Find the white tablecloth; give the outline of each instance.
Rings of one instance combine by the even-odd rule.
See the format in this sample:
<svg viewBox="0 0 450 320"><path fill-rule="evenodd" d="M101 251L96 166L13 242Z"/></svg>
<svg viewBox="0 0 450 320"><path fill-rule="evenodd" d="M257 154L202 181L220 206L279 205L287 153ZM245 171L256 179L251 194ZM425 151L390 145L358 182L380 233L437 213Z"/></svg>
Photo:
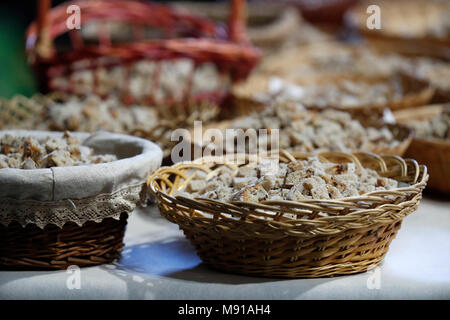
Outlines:
<svg viewBox="0 0 450 320"><path fill-rule="evenodd" d="M0 272L0 299L350 299L450 299L450 202L433 198L424 198L418 211L406 218L383 263L375 271L349 276L331 278L286 280L250 277L221 273L205 266L196 255L194 250L177 227L160 217L157 208L151 207L134 212L130 218L125 240L126 246L122 260L117 264L80 269L80 289L69 289L67 284L69 277L74 276L64 271L19 272L7 271Z"/></svg>

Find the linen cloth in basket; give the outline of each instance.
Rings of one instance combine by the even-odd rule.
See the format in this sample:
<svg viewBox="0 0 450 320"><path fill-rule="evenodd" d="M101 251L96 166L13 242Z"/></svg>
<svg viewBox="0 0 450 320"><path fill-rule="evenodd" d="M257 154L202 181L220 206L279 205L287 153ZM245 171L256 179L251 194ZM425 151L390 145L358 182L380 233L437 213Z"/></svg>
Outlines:
<svg viewBox="0 0 450 320"><path fill-rule="evenodd" d="M49 223L61 227L68 222L73 222L80 226L89 221L100 222L104 219L109 218L119 219L122 212L131 213L137 205L146 203L146 197L145 182L149 175L161 165L162 157L162 151L157 145L147 140L130 136L105 132L98 132L93 134L73 132L72 135L80 140L83 145L93 148L96 153L106 153L115 154L119 160L111 162L98 164L25 170L12 168L0 169L0 224L7 226L14 220L23 226L30 224L34 224L42 229ZM6 134L17 136L32 136L39 140L50 136L61 137L62 132L7 130L0 132L0 138Z"/></svg>

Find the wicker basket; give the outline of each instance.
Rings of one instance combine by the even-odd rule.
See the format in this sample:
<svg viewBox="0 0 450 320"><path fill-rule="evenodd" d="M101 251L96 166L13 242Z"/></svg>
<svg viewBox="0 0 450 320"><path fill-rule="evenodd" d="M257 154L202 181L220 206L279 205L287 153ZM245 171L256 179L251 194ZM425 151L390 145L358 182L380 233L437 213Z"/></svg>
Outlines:
<svg viewBox="0 0 450 320"><path fill-rule="evenodd" d="M396 88L400 87L403 95L399 98L393 97L385 103L381 103L363 104L347 107L336 104L324 105L304 104L307 108L315 110L322 110L328 108L332 108L345 111L350 112L356 115L360 114L365 117L373 116L376 111L376 117L382 114L384 109L387 108L394 110L418 106L422 106L430 102L434 94L435 90L427 81L405 73L400 72L389 76L379 76L371 77L358 75L354 74L326 76L321 79L320 74L313 84L307 84L305 86L325 85L331 83L339 85L343 84L343 80L371 85L390 83ZM255 75L246 82L234 88L233 92L237 97L249 99L259 99L260 93L268 93L269 83L272 77L268 75ZM287 75L287 82L303 86L306 84L294 80L289 80L289 75Z"/></svg>
<svg viewBox="0 0 450 320"><path fill-rule="evenodd" d="M81 0L62 4L50 10L50 0L39 0L38 20L31 25L27 31L27 53L31 63L38 73L42 92L53 91L63 91L80 95L94 93L105 95L111 94L110 89L121 96L126 103L143 102L147 104L170 104L188 101L206 101L218 103L228 94L228 81L234 82L245 78L259 60L260 53L246 41L244 17L245 0L233 0L228 29L204 19L177 12L163 5L121 0L109 1L103 0L97 1ZM160 92L163 63L171 64L181 60L191 61L192 67L185 77L176 87L180 94L161 97L156 92ZM100 26L97 41L86 43L78 29L69 30L66 26L68 5L77 5L82 13L81 27L95 23ZM225 80L217 87L193 93L192 87L197 69L209 64L213 65L215 69ZM139 97L132 93L131 84L134 63L143 61L151 63L150 79L146 78L145 83L149 82L145 89L139 90ZM129 26L131 34L126 41L118 43L112 42L108 23L116 21ZM113 70L117 65L124 69L118 76L104 75L104 72ZM89 71L89 81L79 86L79 77L85 71ZM58 44L65 36L70 38L69 49L64 49ZM103 79L108 83L120 77L120 82L115 83L112 90L108 85L105 90ZM148 33L154 34L149 39Z"/></svg>
<svg viewBox="0 0 450 320"><path fill-rule="evenodd" d="M149 189L156 197L161 214L170 221L179 225L196 249L199 256L207 264L215 268L229 272L259 276L295 278L320 277L357 273L372 269L382 261L405 216L416 210L428 177L426 167L418 165L416 161L393 156L378 156L367 153L347 154L327 153L321 155L322 159L337 162L346 162L353 161L357 165L376 169L380 174L409 184L406 186L386 191L372 192L356 197L339 200L267 201L258 203L240 202L224 202L207 199L192 199L179 196L172 196L175 190L182 190L197 170L209 172L222 165L231 165L223 158L201 158L192 162L178 163L171 167L160 168L148 180ZM283 161L289 161L305 158L306 155L291 155L284 153L279 157ZM289 218L296 213L297 219Z"/></svg>
<svg viewBox="0 0 450 320"><path fill-rule="evenodd" d="M273 50L277 52L281 48L287 45L329 40L331 37L304 21L300 14L296 8L285 3L272 1L255 2L251 0L247 7L247 33L250 40L254 45L262 49L265 55ZM170 3L177 8L192 12L196 12L212 20L219 21L226 21L228 14L226 3L222 2L190 2L183 1L181 2Z"/></svg>
<svg viewBox="0 0 450 320"><path fill-rule="evenodd" d="M161 119L156 126L149 130L139 129L132 130L128 132L118 132L129 134L155 142L162 148L164 156L163 163L167 165L172 163L170 158L171 150L178 142L170 140L170 132L179 128L191 128L195 121L201 121L205 124L216 123L217 119L230 119L246 115L250 113L264 108L264 104L258 102L254 100L242 98L231 98L227 100L226 107L220 108L208 102L198 103L193 103L186 105L173 105L170 109L159 105L153 106L156 108ZM32 129L59 131L63 129L73 131L73 128L64 128L56 127L50 123L45 123L48 119L48 108L56 102L61 103L68 101L70 95L59 92L54 92L46 95L36 94L30 98L19 95L8 99L0 99L0 130L15 129L34 130Z"/></svg>
<svg viewBox="0 0 450 320"><path fill-rule="evenodd" d="M26 170L9 168L0 169L0 177L2 181L0 188L0 269L65 269L72 264L81 267L113 262L120 257L128 215L139 205L145 205L147 200L145 182L149 175L161 165L162 152L156 145L148 141L134 137L103 132L91 135L86 133L72 133L75 137L83 141L83 145L89 146L100 153L107 152L116 154L120 160L107 163L69 167L58 167L47 169ZM15 131L0 131L1 136L7 133L22 136L32 136L37 139L60 136L61 133L38 131Z"/></svg>
<svg viewBox="0 0 450 320"><path fill-rule="evenodd" d="M176 129L184 127L189 127L197 120L205 122L216 119L219 113L240 114L247 108L247 103L237 101L229 108L219 109L217 106L207 102L193 103L185 105L178 104L174 105L170 108L160 105L153 106L157 109L160 119L157 125L150 130L142 129L134 129L127 132L118 132L132 135L146 139L155 142L163 149L164 157L170 156L171 148L177 143L170 140L170 132ZM68 127L64 128L58 127L47 121L49 117L48 112L49 107L56 102L61 103L67 102L70 97L67 93L56 92L47 95L37 94L29 98L19 95L9 99L0 99L0 130L9 129L20 129L31 130L35 129L56 131L67 130L72 131L77 129Z"/></svg>
<svg viewBox="0 0 450 320"><path fill-rule="evenodd" d="M74 223L69 223L60 228L54 225L48 225L43 229L33 225L28 225L24 227L17 223L12 223L7 227L0 225L0 269L12 269L16 270L27 269L65 269L71 265L76 265L81 267L109 263L119 258L123 247L123 239L128 215L124 212L118 220L108 218L99 223L89 221L80 227Z"/></svg>
<svg viewBox="0 0 450 320"><path fill-rule="evenodd" d="M345 17L346 24L351 28L357 29L365 38L370 46L382 52L395 52L403 55L436 57L442 59L450 60L450 39L445 35L438 35L437 28L439 23L443 24L441 28L445 29L448 22L448 18L450 7L446 1L411 0L395 1L388 1L380 2L379 5L382 17L382 23L386 25L380 29L371 29L367 28L367 20L368 16L367 9L374 2L368 1L362 1L348 11ZM410 28L389 29L393 26L411 26ZM437 11L445 18L438 21L436 15ZM383 16L383 12L390 14Z"/></svg>
<svg viewBox="0 0 450 320"><path fill-rule="evenodd" d="M364 151L382 155L383 154L390 155L403 156L410 145L413 138L412 130L401 124L397 124L385 123L381 120L375 121L367 121L367 119L357 119L366 127L371 127L378 128L387 127L392 132L395 139L400 142L398 145L390 147L382 147L371 150L353 150L356 151ZM225 130L229 128L232 121L239 119L238 117L233 120L227 120L216 122L212 122L206 125L202 126L203 135L206 130L211 129ZM262 108L262 104L255 103L250 103L250 101L242 100L243 107L249 113L241 113L245 116L248 116L251 111L256 112ZM190 142L193 147L198 146L203 149L206 144L202 141L196 141L191 137L196 137L193 128L190 129L190 135L185 139L191 139Z"/></svg>
<svg viewBox="0 0 450 320"><path fill-rule="evenodd" d="M420 163L424 163L429 168L430 178L428 184L429 189L443 193L450 194L450 141L441 139L427 139L416 137L414 137L409 147L406 151L406 156L416 158ZM441 113L444 107L443 105L433 105L419 108L397 111L394 115L398 122L407 124L411 120L422 120L429 119Z"/></svg>
<svg viewBox="0 0 450 320"><path fill-rule="evenodd" d="M400 140L400 144L394 147L377 148L373 150L370 150L371 152L382 155L390 155L403 156L408 148L412 141L412 131L406 127L402 125L394 124L376 124L375 127L387 126L393 134L396 139Z"/></svg>

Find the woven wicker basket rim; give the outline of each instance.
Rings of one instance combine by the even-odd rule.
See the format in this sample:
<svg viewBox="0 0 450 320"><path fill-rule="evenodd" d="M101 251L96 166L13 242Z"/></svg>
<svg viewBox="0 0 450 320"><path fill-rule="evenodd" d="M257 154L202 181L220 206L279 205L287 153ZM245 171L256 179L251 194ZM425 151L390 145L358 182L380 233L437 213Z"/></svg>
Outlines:
<svg viewBox="0 0 450 320"><path fill-rule="evenodd" d="M429 138L424 138L413 136L413 141L415 142L419 142L424 144L428 144L433 146L446 148L450 148L450 139Z"/></svg>
<svg viewBox="0 0 450 320"><path fill-rule="evenodd" d="M355 197L349 197L336 200L322 199L295 201L278 200L264 201L258 203L238 201L222 201L200 198L193 199L180 196L173 197L169 194L159 189L157 185L158 178L168 179L161 176L164 174L177 173L178 170L184 168L196 168L202 170L209 171L201 164L210 163L215 160L222 161L224 157L216 157L214 156L188 161L178 163L170 167L163 167L158 170L146 180L150 190L153 194L158 195L170 201L178 202L180 200L186 205L195 205L197 209L206 206L209 210L213 206L219 205L225 207L235 210L242 210L243 207L276 210L280 210L276 205L284 208L303 207L319 210L323 209L329 206L341 206L345 208L363 208L357 203L370 200L381 200L380 197L387 195L399 195L403 192L412 192L422 190L425 186L428 179L427 168L423 165L419 165L415 160L409 159L404 159L398 156L382 156L367 152L347 153L327 152L329 153L320 153L318 157L340 156L350 159L358 166L361 166L358 159L357 155L374 159L380 162L381 171L385 171L385 160L393 160L399 163L402 167L402 176L407 175L407 162L414 168L413 182L410 186L397 188L385 191L377 191L371 192ZM309 156L311 154L299 154L292 155L285 151L281 152L287 154L298 159ZM331 217L321 217L313 220L319 221ZM311 222L312 220L304 220Z"/></svg>
<svg viewBox="0 0 450 320"><path fill-rule="evenodd" d="M257 61L261 55L258 49L252 46L245 38L245 28L241 28L241 17L233 15L234 10L242 10L243 1L230 2L232 7L229 22L229 32L237 28L238 38L234 40L235 34L222 35L216 23L204 18L176 10L171 7L155 3L145 3L138 1L127 2L122 0L110 1L101 1L96 4L89 1L78 0L72 2L81 7L85 15L81 22L82 26L91 20L120 21L160 27L168 29L174 28L170 21L184 21L199 31L199 37L147 40L142 40L120 45L110 43L108 51L97 45L85 45L87 57L104 56L106 51L110 57L115 55L126 60L130 58L131 53L138 56L139 52L144 56L151 56L152 52L147 52L146 47L155 50L165 50L174 54L183 53L188 47L192 56L198 55L203 56L208 53L212 54L210 59L224 60L232 60L249 59L253 62ZM39 18L29 26L26 33L27 39L27 52L32 55L40 32L45 32L52 41L58 36L68 31L61 26L65 24L67 2L45 11L49 25L40 30ZM59 54L52 53L52 57L40 57L41 61L58 62L71 61L79 58L79 53ZM156 15L160 19L148 19L147 15ZM123 49L128 47L132 48L132 52ZM170 22L161 23L167 18ZM33 63L39 63L36 59Z"/></svg>
<svg viewBox="0 0 450 320"><path fill-rule="evenodd" d="M165 50L169 52L176 58L177 54L182 58L183 49L189 48L192 56L199 56L210 54L211 56L210 60L219 61L225 58L232 62L237 62L244 60L253 63L261 57L259 50L248 44L233 43L225 40L217 39L188 38L186 39L179 39L151 40L141 41L134 44L129 44L117 45L111 48L107 56L121 58L125 59L126 54L125 50L129 47L133 48L133 53L138 57L143 59L153 54L146 51L153 50L156 54L158 50ZM86 58L90 57L94 58L102 55L104 50L94 45L85 45ZM72 61L76 55L70 52L60 54L49 61L61 63ZM234 57L226 53L233 52Z"/></svg>

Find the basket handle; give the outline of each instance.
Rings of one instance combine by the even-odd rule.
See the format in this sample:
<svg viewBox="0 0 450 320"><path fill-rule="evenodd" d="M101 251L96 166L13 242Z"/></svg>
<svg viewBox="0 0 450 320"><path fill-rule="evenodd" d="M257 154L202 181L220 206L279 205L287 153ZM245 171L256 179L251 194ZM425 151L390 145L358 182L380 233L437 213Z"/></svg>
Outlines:
<svg viewBox="0 0 450 320"><path fill-rule="evenodd" d="M230 12L228 20L228 36L230 40L236 43L242 43L247 41L246 32L246 0L230 0ZM50 39L50 34L48 16L51 6L51 0L38 0L38 7L37 34L38 37L36 46L38 51L38 54L42 56L48 56L51 51L52 43Z"/></svg>
<svg viewBox="0 0 450 320"><path fill-rule="evenodd" d="M231 0L231 5L228 24L229 30L228 38L232 41L238 43L247 42L246 31L246 0Z"/></svg>
<svg viewBox="0 0 450 320"><path fill-rule="evenodd" d="M50 57L52 50L52 42L50 36L49 24L48 13L50 9L51 5L51 0L39 0L37 9L38 9L37 29L36 50L37 55L41 57Z"/></svg>

